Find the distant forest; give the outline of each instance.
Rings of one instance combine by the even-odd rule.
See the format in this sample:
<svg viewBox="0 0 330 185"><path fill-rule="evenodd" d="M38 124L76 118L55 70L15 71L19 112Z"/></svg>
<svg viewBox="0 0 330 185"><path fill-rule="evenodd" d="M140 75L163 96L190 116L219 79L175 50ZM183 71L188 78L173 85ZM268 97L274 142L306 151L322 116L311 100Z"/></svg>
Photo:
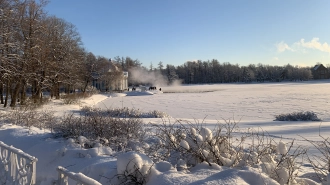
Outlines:
<svg viewBox="0 0 330 185"><path fill-rule="evenodd" d="M218 60L214 59L210 61L196 61L192 62L188 61L182 65L176 67L172 65L166 65L165 69L160 62L158 69L163 75L167 77L169 83L173 82L174 80L181 79L183 83L187 84L208 83L215 83L250 82L262 82L266 81L273 82L286 80L293 81L299 81L313 79L311 67L305 67L293 66L289 64L282 66L275 66L259 64L251 64L247 66L240 66L237 64L231 64L227 62L223 63L218 62Z"/></svg>
<svg viewBox="0 0 330 185"><path fill-rule="evenodd" d="M294 81L304 81L313 79L313 67L307 67L293 66L289 64L282 66L276 66L260 64L251 64L247 66L241 66L238 64L232 64L228 62L222 63L215 59L206 61L189 61L180 66L168 65L164 66L163 62L159 62L155 67L151 63L149 68L142 66L139 60L133 60L129 57L123 58L115 57L114 61L126 71L132 72L134 69L138 69L150 74L158 73L164 77L170 85L174 81L180 80L184 84L222 83L244 82L246 83L253 82L265 82ZM137 85L132 78L132 75L129 75L129 85Z"/></svg>

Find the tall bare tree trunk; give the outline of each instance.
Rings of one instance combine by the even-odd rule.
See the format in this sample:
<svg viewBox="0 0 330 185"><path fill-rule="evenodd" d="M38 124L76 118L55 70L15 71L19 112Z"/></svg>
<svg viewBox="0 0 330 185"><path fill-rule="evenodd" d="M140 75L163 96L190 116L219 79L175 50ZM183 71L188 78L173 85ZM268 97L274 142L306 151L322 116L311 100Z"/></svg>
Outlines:
<svg viewBox="0 0 330 185"><path fill-rule="evenodd" d="M9 93L10 88L9 85L9 81L7 78L6 87L6 95L4 105L4 107L7 107L8 102L8 98L10 91Z"/></svg>
<svg viewBox="0 0 330 185"><path fill-rule="evenodd" d="M26 103L26 82L23 82L22 87L22 88L20 95L20 101L21 99L20 103L21 105L25 105Z"/></svg>
<svg viewBox="0 0 330 185"><path fill-rule="evenodd" d="M45 78L45 71L42 71L42 75L41 80L39 86L38 92L40 100L40 103L44 102L43 101L43 92L42 88Z"/></svg>
<svg viewBox="0 0 330 185"><path fill-rule="evenodd" d="M31 91L33 102L36 103L37 101L37 80L34 80L32 84Z"/></svg>
<svg viewBox="0 0 330 185"><path fill-rule="evenodd" d="M0 86L0 100L1 102L0 103L3 104L4 104L3 91L4 90L3 87L3 83L1 83Z"/></svg>
<svg viewBox="0 0 330 185"><path fill-rule="evenodd" d="M56 99L60 99L60 84L61 83L57 82L55 88L55 95Z"/></svg>
<svg viewBox="0 0 330 185"><path fill-rule="evenodd" d="M51 100L54 96L54 88L51 88L50 90L50 94Z"/></svg>
<svg viewBox="0 0 330 185"><path fill-rule="evenodd" d="M10 107L15 107L16 105L17 100L20 88L20 85L22 85L18 82L15 87L12 93Z"/></svg>
<svg viewBox="0 0 330 185"><path fill-rule="evenodd" d="M36 97L39 102L42 103L42 94L41 96L42 93L41 88L39 85L36 92Z"/></svg>

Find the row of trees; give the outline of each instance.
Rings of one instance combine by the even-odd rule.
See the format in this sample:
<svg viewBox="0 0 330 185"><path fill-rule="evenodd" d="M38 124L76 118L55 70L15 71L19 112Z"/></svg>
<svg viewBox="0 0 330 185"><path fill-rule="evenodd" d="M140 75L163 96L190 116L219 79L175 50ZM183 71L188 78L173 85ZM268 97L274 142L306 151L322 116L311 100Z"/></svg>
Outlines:
<svg viewBox="0 0 330 185"><path fill-rule="evenodd" d="M61 19L51 16L47 16L42 8L46 5L46 1L42 0L37 2L33 0L0 0L0 7L0 72L1 76L0 81L1 103L7 106L8 97L11 95L11 101L10 106L15 106L19 99L23 105L25 101L27 89L30 89L33 99L37 100L41 98L42 91L47 88L54 96L59 96L59 86L61 82L72 86L75 82L75 78L80 75L77 69L83 67L78 64L84 56L84 52L79 35L73 25ZM6 95L4 100L3 94Z"/></svg>
<svg viewBox="0 0 330 185"><path fill-rule="evenodd" d="M95 78L100 79L109 83L122 75L122 69L127 70L140 64L137 60L133 60L128 57L124 58L116 57L115 60L119 64L111 66L118 70L109 71L109 60L104 57L96 57L93 53L87 52L84 48L79 34L74 25L54 16L50 16L45 13L44 8L47 3L47 0L0 0L0 101L5 107L9 105L13 107L18 102L25 104L27 96L27 92L31 94L32 99L36 102L42 102L42 92L48 91L52 97L60 98L60 89L64 88L65 92L72 92L78 88L85 92L87 88Z"/></svg>
<svg viewBox="0 0 330 185"><path fill-rule="evenodd" d="M240 66L237 64L231 64L227 62L223 63L218 62L218 60L214 59L210 61L202 61L200 60L191 62L190 60L182 65L176 67L172 65L167 65L164 69L162 63L158 63L158 68L149 69L149 71L153 71L157 70L161 72L167 79L169 83L171 83L179 79L184 83L188 84L201 83L220 83L243 82L250 82L254 81L258 82L271 81L279 81L286 80L293 81L304 80L308 80L312 78L311 67L305 67L293 66L289 64L284 66L275 66L259 64L257 65L251 64L247 66Z"/></svg>

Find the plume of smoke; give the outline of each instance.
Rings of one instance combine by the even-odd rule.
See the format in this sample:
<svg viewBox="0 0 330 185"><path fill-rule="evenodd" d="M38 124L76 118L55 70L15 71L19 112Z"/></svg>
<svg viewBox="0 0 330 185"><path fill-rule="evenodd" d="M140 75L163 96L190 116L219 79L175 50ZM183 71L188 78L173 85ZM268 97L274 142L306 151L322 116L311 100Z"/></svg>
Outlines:
<svg viewBox="0 0 330 185"><path fill-rule="evenodd" d="M168 84L168 80L159 72L161 71L147 71L143 69L139 68L134 68L129 71L132 79L133 83L142 84L149 84L153 86L167 86Z"/></svg>
<svg viewBox="0 0 330 185"><path fill-rule="evenodd" d="M181 79L177 79L173 81L172 82L170 85L171 86L181 86L182 85L182 81L184 80Z"/></svg>

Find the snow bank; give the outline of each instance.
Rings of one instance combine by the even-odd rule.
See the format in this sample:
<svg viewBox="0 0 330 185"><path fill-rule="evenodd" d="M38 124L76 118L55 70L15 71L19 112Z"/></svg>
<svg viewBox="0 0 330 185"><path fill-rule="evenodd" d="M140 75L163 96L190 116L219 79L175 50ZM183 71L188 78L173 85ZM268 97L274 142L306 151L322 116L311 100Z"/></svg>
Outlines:
<svg viewBox="0 0 330 185"><path fill-rule="evenodd" d="M11 125L5 125L0 128L0 141L19 149L28 154L37 158L38 158L38 162L36 163L37 185L48 185L58 178L58 174L56 170L58 166L62 166L72 172L78 173L81 172L90 177L96 180L100 180L100 175L106 174L114 168L115 164L115 159L109 155L112 153L110 148L103 146L98 146L97 148L85 149L81 148L81 145L76 141L72 139L67 140L60 138L55 140L47 130L41 130L35 127L27 128ZM108 166L105 168L94 168L93 173L87 169L92 169L94 165L98 164L99 162Z"/></svg>
<svg viewBox="0 0 330 185"><path fill-rule="evenodd" d="M147 185L151 185L158 184L156 185L179 184L197 184L195 185L204 184L209 184L232 185L238 185L236 184L242 185L246 184L261 185L267 184L268 185L279 185L279 183L256 170L252 168L234 169L223 167L213 164L210 167L207 163L203 163L198 165L192 169L191 173L170 171L162 173L157 175L153 175L147 184Z"/></svg>
<svg viewBox="0 0 330 185"><path fill-rule="evenodd" d="M109 98L109 95L107 94L95 94L90 97L83 99L79 99L79 103L75 104L65 104L64 105L63 100L59 99L60 100L52 99L50 104L43 105L41 111L49 111L54 113L54 116L62 117L63 115L67 114L80 112L81 108L85 106L93 106L104 101L105 100Z"/></svg>

